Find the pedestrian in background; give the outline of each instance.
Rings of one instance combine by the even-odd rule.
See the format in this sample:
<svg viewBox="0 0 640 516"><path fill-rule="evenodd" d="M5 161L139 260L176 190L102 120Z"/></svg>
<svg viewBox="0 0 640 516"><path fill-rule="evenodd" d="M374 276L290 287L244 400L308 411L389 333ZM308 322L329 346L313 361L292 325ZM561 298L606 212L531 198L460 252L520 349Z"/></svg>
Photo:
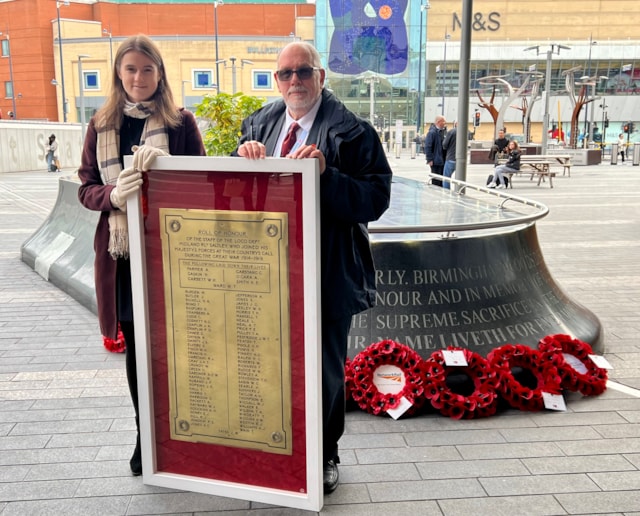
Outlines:
<svg viewBox="0 0 640 516"><path fill-rule="evenodd" d="M348 110L324 85L326 75L318 51L307 42L291 42L279 54L274 78L283 99L266 105L243 121L240 144L233 154L250 159L260 159L271 156L318 160L320 177L322 379L323 425L323 484L325 493L334 492L339 482L339 466L338 442L344 431L346 403L345 398L345 363L347 356L347 339L353 315L373 306L375 294L375 272L366 223L379 219L389 205L392 172L376 131L371 125Z"/></svg>
<svg viewBox="0 0 640 516"><path fill-rule="evenodd" d="M488 156L491 161L494 162L494 165L497 164L497 156L506 152L507 147L509 143L509 139L505 137L505 130L501 128L498 132L498 138L495 139Z"/></svg>
<svg viewBox="0 0 640 516"><path fill-rule="evenodd" d="M443 175L450 178L455 171L456 165L456 146L457 122L454 122L453 127L446 135L443 144L443 150L445 154L445 162L443 171ZM450 189L450 181L443 181L443 188Z"/></svg>
<svg viewBox="0 0 640 516"><path fill-rule="evenodd" d="M425 149L426 161L432 173L442 175L444 171L444 156L443 145L446 128L446 120L444 116L437 115L425 138ZM436 186L442 186L442 180L438 179L433 179L432 184Z"/></svg>
<svg viewBox="0 0 640 516"><path fill-rule="evenodd" d="M60 164L58 154L58 145L55 134L51 134L48 139L48 143L45 147L47 166L47 172L55 172L60 170Z"/></svg>
<svg viewBox="0 0 640 516"><path fill-rule="evenodd" d="M95 260L94 269L99 322L102 335L116 339L120 323L126 346L126 373L135 414L137 433L136 446L130 461L132 475L140 475L142 471L133 313L126 204L127 198L139 191L143 181L143 173L149 169L157 156L176 155L205 155L203 143L193 114L176 106L167 80L164 63L157 47L147 36L139 35L128 38L120 44L113 64L111 90L103 107L93 116L88 125L78 174L82 183L79 189L79 200L85 208L101 212L94 239ZM123 156L133 154L133 165L125 169Z"/></svg>
<svg viewBox="0 0 640 516"><path fill-rule="evenodd" d="M507 149L508 158L506 163L495 168L494 173L493 180L489 183L488 188L498 188L496 189L506 188L507 184L504 175L506 173L517 173L520 169L520 165L521 151L518 144L515 140L511 140L508 145L506 151Z"/></svg>
<svg viewBox="0 0 640 516"><path fill-rule="evenodd" d="M423 136L419 133L417 133L414 139L414 141L416 148L416 153L419 154L422 152L423 145L424 139L423 141Z"/></svg>
<svg viewBox="0 0 640 516"><path fill-rule="evenodd" d="M618 145L619 149L618 149L623 163L625 161L625 157L626 151L625 153L626 148L626 144L625 140L624 135L623 133L620 133L618 139Z"/></svg>

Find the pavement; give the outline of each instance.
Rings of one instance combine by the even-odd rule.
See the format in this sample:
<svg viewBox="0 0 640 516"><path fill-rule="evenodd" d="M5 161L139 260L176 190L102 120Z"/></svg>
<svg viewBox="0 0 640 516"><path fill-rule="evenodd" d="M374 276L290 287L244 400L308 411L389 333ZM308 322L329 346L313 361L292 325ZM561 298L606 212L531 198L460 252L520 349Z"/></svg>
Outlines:
<svg viewBox="0 0 640 516"><path fill-rule="evenodd" d="M351 410L341 444L341 486L324 500L323 515L509 515L640 515L640 168L627 164L573 167L570 177L556 176L553 189L518 176L511 193L542 202L550 208L550 215L537 222L538 237L548 269L567 295L595 313L604 326L605 357L612 365L609 388L597 398L566 394L567 412L547 411L532 414L508 409L490 418L458 421L433 413L397 420ZM105 351L95 315L42 278L20 260L20 245L34 233L55 204L60 174L34 171L0 174L0 478L0 515L148 515L155 514L306 515L311 512L145 485L140 477L131 477L128 462L135 440L135 425L124 373L124 356ZM426 169L423 156L390 158L395 174L423 180ZM483 185L492 167L484 165L468 165L467 181Z"/></svg>

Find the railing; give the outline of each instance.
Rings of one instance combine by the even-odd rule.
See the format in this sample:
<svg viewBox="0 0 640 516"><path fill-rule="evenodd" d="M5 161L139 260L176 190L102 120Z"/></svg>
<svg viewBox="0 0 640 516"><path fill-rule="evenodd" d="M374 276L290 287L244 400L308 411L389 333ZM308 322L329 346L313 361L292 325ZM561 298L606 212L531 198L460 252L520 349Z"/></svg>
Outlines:
<svg viewBox="0 0 640 516"><path fill-rule="evenodd" d="M423 182L394 177L394 183L401 183L410 187L412 182L416 185L416 189L425 187L434 179L451 182L452 189L448 191L453 198L451 203L460 203L460 209L457 214L468 209L476 215L476 220L468 220L456 221L452 220L440 221L435 221L425 224L399 220L392 224L386 223L384 218L393 218L394 196L392 192L391 217L383 216L380 220L369 225L369 232L373 234L430 233L444 232L443 238L451 238L454 232L486 230L532 223L546 216L549 211L548 207L541 203L510 194L505 190L497 190L446 177L436 174L428 173L429 180ZM521 213L504 207L509 203L514 203L517 207L532 210L532 213ZM478 214L482 213L487 219L491 217L493 210L498 210L494 220L486 220L478 221ZM415 196L413 208L418 216L423 203L416 203ZM397 203L410 203L405 191ZM488 197L484 200L471 196L476 194Z"/></svg>

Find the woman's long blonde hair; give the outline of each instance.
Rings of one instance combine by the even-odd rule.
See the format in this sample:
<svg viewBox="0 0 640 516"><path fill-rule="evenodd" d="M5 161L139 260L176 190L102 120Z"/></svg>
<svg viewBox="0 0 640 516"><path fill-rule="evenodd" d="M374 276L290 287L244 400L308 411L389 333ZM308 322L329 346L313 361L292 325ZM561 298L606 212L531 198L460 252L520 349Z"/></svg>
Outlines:
<svg viewBox="0 0 640 516"><path fill-rule="evenodd" d="M174 102L172 93L166 77L166 71L160 51L148 36L141 34L127 38L119 47L114 60L112 72L112 83L107 100L96 115L96 122L100 127L119 128L123 119L124 107L127 96L118 72L125 54L131 51L138 51L151 59L158 69L160 77L156 91L150 100L154 101L155 105L154 113L162 119L167 127L174 128L180 125L182 119Z"/></svg>

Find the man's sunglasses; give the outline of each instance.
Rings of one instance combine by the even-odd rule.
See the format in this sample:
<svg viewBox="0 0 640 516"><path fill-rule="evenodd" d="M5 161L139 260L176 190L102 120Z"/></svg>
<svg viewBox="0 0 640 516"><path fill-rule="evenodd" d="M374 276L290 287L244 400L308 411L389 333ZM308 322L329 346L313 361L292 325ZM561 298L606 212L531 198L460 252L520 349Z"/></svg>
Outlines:
<svg viewBox="0 0 640 516"><path fill-rule="evenodd" d="M275 72L279 80L284 81L288 81L292 79L294 72L300 80L305 80L310 79L315 71L320 70L320 68L316 67L305 67L297 69L289 69L279 70Z"/></svg>

